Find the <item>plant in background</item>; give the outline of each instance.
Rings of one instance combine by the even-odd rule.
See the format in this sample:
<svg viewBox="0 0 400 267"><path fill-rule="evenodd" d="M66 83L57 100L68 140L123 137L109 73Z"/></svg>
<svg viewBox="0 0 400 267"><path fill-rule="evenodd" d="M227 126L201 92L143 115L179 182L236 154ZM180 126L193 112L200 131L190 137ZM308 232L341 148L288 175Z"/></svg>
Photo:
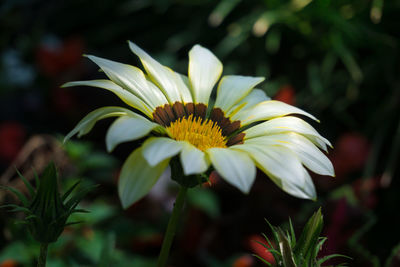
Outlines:
<svg viewBox="0 0 400 267"><path fill-rule="evenodd" d="M273 237L273 242L264 234L267 244L255 241L271 252L275 260L276 266L291 267L295 267L299 266L306 267L317 267L322 266L322 264L331 259L339 257L352 258L338 254L332 254L318 259L318 255L323 245L327 241L327 237L320 237L323 226L323 217L321 213L321 209L319 209L307 222L298 240L297 241L291 220L289 220L290 229L285 231L279 227L273 226L267 221L268 224L271 229ZM269 266L273 266L271 263L258 255L254 255ZM344 266L344 263L337 266Z"/></svg>
<svg viewBox="0 0 400 267"><path fill-rule="evenodd" d="M58 187L58 177L55 165L52 161L45 169L40 179L36 176L36 189L17 171L28 190L31 199L29 200L26 196L16 189L9 187L2 187L14 193L22 203L22 206L14 204L7 204L0 207L9 208L14 212L21 212L25 213L25 218L18 222L26 225L33 238L41 244L39 257L37 266L45 266L46 262L48 245L51 243L56 242L66 226L79 222L74 222L66 223L70 215L77 212L87 212L86 210L78 209L77 206L86 194L94 188L92 186L84 188L73 196L69 196L78 185L78 181L72 186L61 196Z"/></svg>
<svg viewBox="0 0 400 267"><path fill-rule="evenodd" d="M270 100L263 91L254 87L263 81L264 77L251 77L232 75L222 77L217 88L215 104L210 98L213 89L221 75L223 67L221 62L208 50L197 44L189 52L188 76L180 74L160 64L135 44L129 42L130 49L139 57L147 73L147 76L138 68L94 56L86 56L101 68L110 80L75 81L63 85L64 87L84 85L102 88L113 92L136 111L121 107L102 107L90 113L66 136L65 141L76 134L80 136L89 132L98 120L110 117L119 117L110 127L106 136L107 149L111 151L121 143L149 136L146 141L129 156L122 167L118 186L120 198L124 209L145 196L170 163L172 176L181 186L167 230L159 259L159 266L165 265L187 189L204 181L204 174L214 168L222 178L243 192L248 193L255 179L257 167L269 176L275 184L291 195L302 198L315 199L316 195L314 185L305 167L318 174L334 176L334 172L331 162L318 148L326 151L330 143L310 125L301 119L290 114L303 115L315 120L314 116L302 110L279 101Z"/></svg>

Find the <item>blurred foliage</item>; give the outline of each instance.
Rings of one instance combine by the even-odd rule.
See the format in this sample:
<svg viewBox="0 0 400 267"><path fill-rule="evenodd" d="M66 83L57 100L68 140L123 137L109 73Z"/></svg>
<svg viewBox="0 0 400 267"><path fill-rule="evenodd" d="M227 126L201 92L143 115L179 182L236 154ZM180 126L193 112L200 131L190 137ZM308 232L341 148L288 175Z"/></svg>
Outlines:
<svg viewBox="0 0 400 267"><path fill-rule="evenodd" d="M29 136L39 133L66 134L82 116L98 106L121 104L116 97L95 88L64 89L58 87L66 81L102 78L96 67L80 55L87 53L134 65L141 65L127 48L126 40L134 41L163 63L182 73L187 73L187 53L194 44L199 43L215 52L224 64L224 74L233 74L267 76L267 81L260 87L272 97L300 107L317 116L322 122L315 127L333 143L335 148L329 155L335 167L337 178L315 177L319 198L317 203L298 200L285 195L260 174L250 195L244 196L217 179L210 188L193 190L189 196L185 222L171 258L175 266L226 266L258 266L246 253L255 253L247 238L264 230L263 218L268 218L275 226L284 223L289 215L296 224L303 224L318 206L323 206L325 226L323 234L329 238L322 248L322 254L340 253L351 256L355 266L378 266L386 261L388 266L399 264L399 230L393 217L394 207L398 203L400 134L399 20L400 2L377 0L284 0L220 0L157 0L85 1L3 0L0 5L0 167L3 171L13 160ZM165 228L174 190L170 184L160 185L161 190L146 198L126 212L122 212L116 196L115 179L120 161L131 152L135 144L118 147L112 156L104 154L104 132L108 122L101 122L86 139L94 142L67 143L65 147L70 162L63 182L67 187L81 177L85 184L101 183L99 189L83 207L92 210L93 219L86 218L88 226L76 226L62 235L50 253L54 265L95 265L104 254L103 262L118 262L120 267L129 262L138 262L137 267L151 264L159 249L161 234ZM27 266L38 249L18 227L12 224L8 216L1 216L0 225L4 230L0 237L0 263L7 258L17 259L22 266ZM68 258L61 264L60 256Z"/></svg>

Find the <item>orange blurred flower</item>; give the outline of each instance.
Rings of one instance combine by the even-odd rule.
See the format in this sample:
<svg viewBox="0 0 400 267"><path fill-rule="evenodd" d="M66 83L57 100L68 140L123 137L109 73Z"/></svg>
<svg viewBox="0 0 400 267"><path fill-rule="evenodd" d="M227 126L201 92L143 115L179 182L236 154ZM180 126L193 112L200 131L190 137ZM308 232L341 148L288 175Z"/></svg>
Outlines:
<svg viewBox="0 0 400 267"><path fill-rule="evenodd" d="M232 267L249 267L253 266L254 260L255 259L251 256L246 254L246 255L241 256L234 261Z"/></svg>
<svg viewBox="0 0 400 267"><path fill-rule="evenodd" d="M6 260L1 263L0 262L0 267L14 267L18 266L18 264L15 260L11 259L8 259Z"/></svg>
<svg viewBox="0 0 400 267"><path fill-rule="evenodd" d="M294 105L296 101L295 96L295 92L294 88L290 85L289 84L281 87L277 93L274 98L274 100L278 100L286 103L290 105Z"/></svg>

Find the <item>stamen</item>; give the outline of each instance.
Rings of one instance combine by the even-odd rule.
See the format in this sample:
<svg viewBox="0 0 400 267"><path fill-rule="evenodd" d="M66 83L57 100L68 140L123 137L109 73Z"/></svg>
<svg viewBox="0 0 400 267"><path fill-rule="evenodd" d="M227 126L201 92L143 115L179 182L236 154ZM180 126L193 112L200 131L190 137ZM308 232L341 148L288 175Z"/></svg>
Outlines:
<svg viewBox="0 0 400 267"><path fill-rule="evenodd" d="M209 148L216 147L226 147L226 142L225 138L222 134L221 129L216 122L208 119L203 121L202 117L194 117L192 114L187 117L180 118L174 122L171 123L167 130L172 138L179 141L186 141L197 147L199 149L203 151Z"/></svg>
<svg viewBox="0 0 400 267"><path fill-rule="evenodd" d="M188 103L184 104L176 101L172 106L168 104L163 105L156 108L153 113L153 120L157 123L167 128L167 130L171 138L178 140L183 140L189 142L200 149L203 150L214 147L226 147L242 143L245 135L244 133L236 133L239 128L240 130L240 121L235 121L231 122L229 118L225 116L224 112L219 108L213 108L208 119L206 119L207 107L205 104L200 103L196 104L192 103Z"/></svg>

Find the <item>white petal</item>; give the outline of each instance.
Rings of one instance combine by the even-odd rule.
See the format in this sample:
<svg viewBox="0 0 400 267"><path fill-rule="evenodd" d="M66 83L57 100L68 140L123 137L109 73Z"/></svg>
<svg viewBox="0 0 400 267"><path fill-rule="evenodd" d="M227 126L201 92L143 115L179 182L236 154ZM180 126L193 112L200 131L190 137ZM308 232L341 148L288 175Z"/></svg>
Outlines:
<svg viewBox="0 0 400 267"><path fill-rule="evenodd" d="M229 183L236 187L244 193L248 193L255 179L256 175L256 169L254 164L250 157L244 152L223 148L211 148L206 151L207 155L208 154L213 165L219 174Z"/></svg>
<svg viewBox="0 0 400 267"><path fill-rule="evenodd" d="M280 188L287 193L293 196L306 199L315 199L316 195L315 188L311 178L306 170L301 165L298 160L287 148L275 146L272 145L267 148L262 149L260 145L243 145L232 146L231 148L248 152L251 157L255 160L257 167L261 170Z"/></svg>
<svg viewBox="0 0 400 267"><path fill-rule="evenodd" d="M119 179L118 184L118 191L119 195L123 208L127 208L146 195L157 181L161 175L168 165L169 160L167 159L154 166L150 166L147 161L143 158L142 151L142 147L132 152L123 165Z"/></svg>
<svg viewBox="0 0 400 267"><path fill-rule="evenodd" d="M207 104L209 100L212 90L214 86L218 80L222 72L223 67L221 62L213 54L213 53L199 45L195 45L189 52L189 80L191 84L191 88L193 97L195 103L202 103Z"/></svg>
<svg viewBox="0 0 400 267"><path fill-rule="evenodd" d="M314 116L300 109L282 102L274 100L265 101L260 103L256 105L252 108L240 111L231 118L234 120L240 120L242 126L247 125L253 122L272 119L277 117L281 117L290 114L299 114L307 116L312 119L317 120Z"/></svg>
<svg viewBox="0 0 400 267"><path fill-rule="evenodd" d="M205 157L205 153L194 146L186 142L183 145L180 157L180 158L185 176L186 175L198 174L203 173L208 169L209 165Z"/></svg>
<svg viewBox="0 0 400 267"><path fill-rule="evenodd" d="M248 95L237 104L235 105L225 113L230 117L232 116L238 112L238 111L247 109L254 106L259 103L261 102L270 100L270 96L269 98L264 91L260 89L253 89Z"/></svg>
<svg viewBox="0 0 400 267"><path fill-rule="evenodd" d="M188 97L190 97L190 90L186 86L177 73L159 63L143 50L135 44L129 41L129 46L132 52L138 56L147 72L154 83L159 86L164 93L171 105L177 101L179 102L189 100Z"/></svg>
<svg viewBox="0 0 400 267"><path fill-rule="evenodd" d="M278 186L282 186L282 181L284 180L288 183L298 185L302 187L305 183L303 172L303 167L300 161L290 149L281 146L271 145L268 146L264 145L243 144L239 145L233 146L230 148L247 152L255 161L258 168L268 175Z"/></svg>
<svg viewBox="0 0 400 267"><path fill-rule="evenodd" d="M153 109L158 106L166 104L167 102L166 98L161 95L153 90L148 89L148 83L142 71L139 69L133 66L116 62L98 57L89 55L88 58L90 59L98 65L112 81L124 89L128 90L140 99L146 103ZM159 90L156 86L156 91L160 91Z"/></svg>
<svg viewBox="0 0 400 267"><path fill-rule="evenodd" d="M103 119L111 117L119 116L123 116L128 114L132 114L133 112L127 109L120 107L102 107L91 112L87 115L77 124L73 130L68 133L64 139L64 142L68 141L72 136L78 133L78 137L82 137L80 136L87 134L94 126L97 121Z"/></svg>
<svg viewBox="0 0 400 267"><path fill-rule="evenodd" d="M243 76L232 75L228 76L224 76L221 80L218 86L216 99L215 106L220 108L224 111L228 111L232 106L236 104L250 93L250 92L254 87L265 79L264 77L255 77Z"/></svg>
<svg viewBox="0 0 400 267"><path fill-rule="evenodd" d="M259 144L272 144L285 146L293 151L305 166L314 172L323 175L327 175L334 176L334 171L333 166L329 159L310 141L306 138L298 134L291 132L287 133L277 134L267 136L263 136L249 139L244 142L247 144L261 145Z"/></svg>
<svg viewBox="0 0 400 267"><path fill-rule="evenodd" d="M303 120L296 117L290 116L285 117L277 118L259 124L254 126L250 128L245 131L245 139L248 139L261 136L270 135L286 132L294 132L305 136L309 139L315 144L326 151L326 144L331 145L329 141L325 138L320 135L312 126Z"/></svg>
<svg viewBox="0 0 400 267"><path fill-rule="evenodd" d="M160 162L166 159L174 156L180 152L183 146L182 142L178 142L170 138L162 137L153 137L155 138L150 138L146 140L146 141L143 145L143 156L151 166L155 166Z"/></svg>
<svg viewBox="0 0 400 267"><path fill-rule="evenodd" d="M123 116L119 118L112 124L108 130L106 137L106 145L109 152L113 150L117 145L124 142L131 141L138 139L145 136L149 133L155 128L161 126L146 119L139 115L131 115Z"/></svg>
<svg viewBox="0 0 400 267"><path fill-rule="evenodd" d="M299 184L295 184L282 180L282 189L287 193L293 196L300 198L307 199L316 200L316 192L315 187L311 178L307 171L303 168L303 174L305 183L301 187Z"/></svg>
<svg viewBox="0 0 400 267"><path fill-rule="evenodd" d="M119 98L129 105L139 110L145 114L152 119L152 108L147 104L127 90L125 90L113 82L109 80L92 80L90 81L79 81L69 82L61 86L63 87L82 86L91 86L105 89L110 91L117 95Z"/></svg>
<svg viewBox="0 0 400 267"><path fill-rule="evenodd" d="M312 179L307 170L303 169L303 173L305 182L304 186L301 188L309 199L316 200L317 196L314 184Z"/></svg>
<svg viewBox="0 0 400 267"><path fill-rule="evenodd" d="M179 89L182 101L185 103L192 103L193 101L192 92L191 94L190 85L188 79L185 75L180 74L176 72L174 72L174 78Z"/></svg>

